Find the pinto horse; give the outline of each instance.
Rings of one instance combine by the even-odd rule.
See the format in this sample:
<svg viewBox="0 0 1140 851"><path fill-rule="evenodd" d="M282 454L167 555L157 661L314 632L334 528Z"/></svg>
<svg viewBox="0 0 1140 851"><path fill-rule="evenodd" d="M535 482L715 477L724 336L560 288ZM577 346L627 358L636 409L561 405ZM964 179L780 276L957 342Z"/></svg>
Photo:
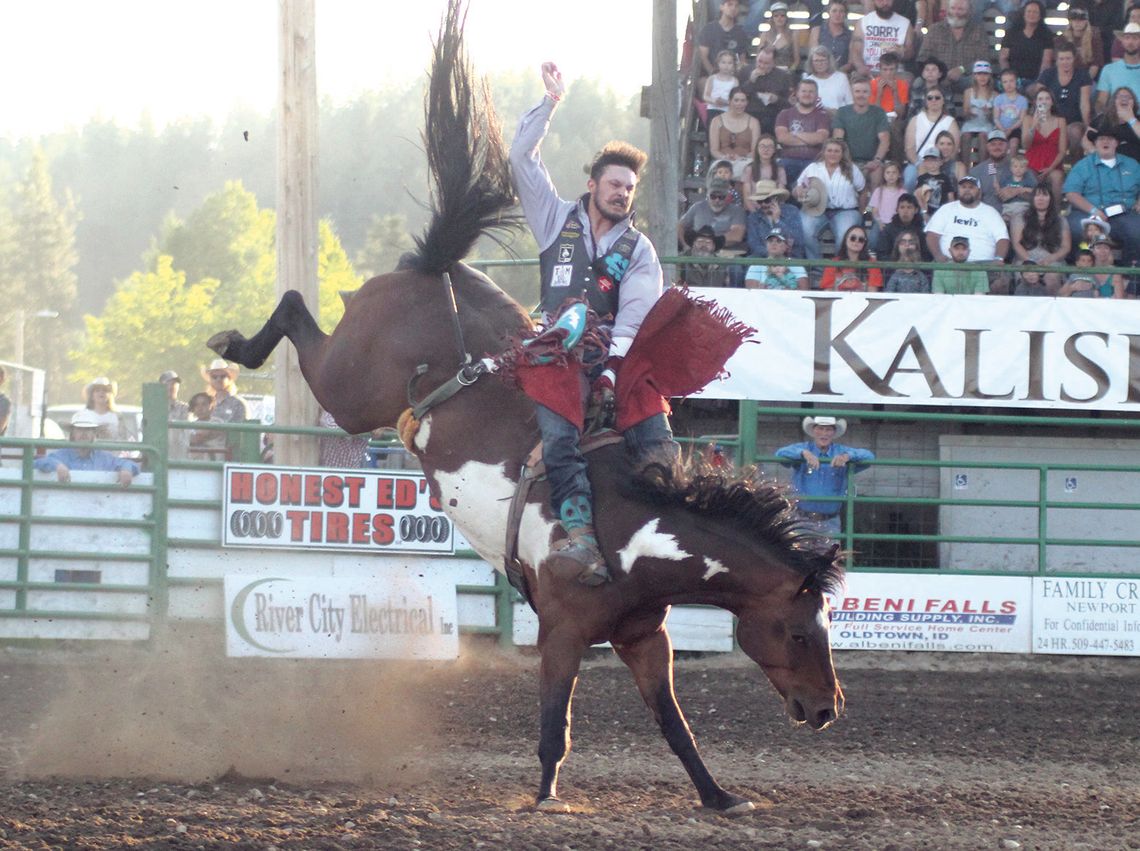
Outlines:
<svg viewBox="0 0 1140 851"><path fill-rule="evenodd" d="M571 701L583 655L591 645L608 641L631 671L642 696L692 780L704 806L732 815L754 809L751 802L720 787L706 768L673 692L672 647L665 623L672 603L700 603L723 607L738 617L736 636L741 649L762 667L793 721L821 730L838 717L844 700L831 662L827 594L843 580L836 548L798 529L783 491L756 482L656 469L656 476L640 475L619 443L589 454L598 538L615 580L591 589L542 567L562 531L548 506L545 482L536 483L522 512L517 548L539 621L541 716L539 810L567 811L557 794L557 773L570 748ZM265 326L250 340L234 330L215 335L208 344L222 356L251 368L261 365L283 336L296 346L302 372L320 404L351 434L396 424L409 406L410 386L443 387L470 358L497 354L534 331L528 314L486 276L460 262L480 234L511 224L514 201L503 143L485 86L476 87L462 46L460 0L451 0L435 45L427 105L426 145L435 185L432 222L400 270L369 280L352 299L334 332L323 334L295 291L287 292ZM483 559L503 570L509 507L527 457L538 440L533 402L512 384L487 375L435 405L404 435L443 507Z"/></svg>

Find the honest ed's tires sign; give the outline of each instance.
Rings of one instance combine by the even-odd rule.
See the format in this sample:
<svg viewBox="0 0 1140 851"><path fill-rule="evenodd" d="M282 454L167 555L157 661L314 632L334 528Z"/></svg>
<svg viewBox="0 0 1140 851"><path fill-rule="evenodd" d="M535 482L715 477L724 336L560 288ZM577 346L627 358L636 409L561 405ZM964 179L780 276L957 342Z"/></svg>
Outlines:
<svg viewBox="0 0 1140 851"><path fill-rule="evenodd" d="M270 548L317 549L401 553L453 553L455 549L455 529L432 495L423 474L392 471L310 469L229 464L225 466L222 546Z"/></svg>

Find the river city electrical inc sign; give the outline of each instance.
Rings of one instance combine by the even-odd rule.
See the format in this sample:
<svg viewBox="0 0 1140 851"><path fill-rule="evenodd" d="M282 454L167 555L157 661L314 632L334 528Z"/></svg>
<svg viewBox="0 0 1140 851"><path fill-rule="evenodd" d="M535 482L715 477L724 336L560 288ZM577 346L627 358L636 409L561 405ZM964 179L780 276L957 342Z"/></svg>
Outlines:
<svg viewBox="0 0 1140 851"><path fill-rule="evenodd" d="M382 566L369 578L332 578L325 576L277 577L252 577L248 575L228 575L224 577L227 655L232 657L456 659L459 653L456 588L448 576L401 566Z"/></svg>
<svg viewBox="0 0 1140 851"><path fill-rule="evenodd" d="M316 549L394 553L455 553L455 531L451 522L442 512L423 474L398 471L354 470L350 471L229 464L225 465L222 544L229 547Z"/></svg>

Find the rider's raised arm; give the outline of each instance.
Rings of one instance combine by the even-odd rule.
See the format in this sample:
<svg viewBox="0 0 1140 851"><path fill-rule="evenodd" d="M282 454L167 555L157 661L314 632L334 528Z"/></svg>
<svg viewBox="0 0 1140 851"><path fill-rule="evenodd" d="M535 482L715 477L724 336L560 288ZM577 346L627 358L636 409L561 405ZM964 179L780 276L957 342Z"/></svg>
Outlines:
<svg viewBox="0 0 1140 851"><path fill-rule="evenodd" d="M513 179L523 211L540 251L548 247L556 239L572 203L559 197L541 157L541 144L548 131L550 120L561 94L551 92L551 85L547 83L548 90L541 103L522 116L509 155Z"/></svg>

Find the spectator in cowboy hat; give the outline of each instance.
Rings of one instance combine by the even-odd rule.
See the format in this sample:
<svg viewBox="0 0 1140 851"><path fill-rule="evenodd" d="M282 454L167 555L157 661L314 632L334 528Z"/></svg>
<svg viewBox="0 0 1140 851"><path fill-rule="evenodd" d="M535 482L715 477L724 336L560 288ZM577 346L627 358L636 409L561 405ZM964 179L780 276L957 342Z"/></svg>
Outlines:
<svg viewBox="0 0 1140 851"><path fill-rule="evenodd" d="M681 267L681 283L688 286L725 287L730 285L727 267L723 264L702 263L700 264L686 264ZM690 246L685 253L687 256L700 257L712 257L724 247L724 237L715 233L708 224L698 230L686 232L686 240Z"/></svg>
<svg viewBox="0 0 1140 851"><path fill-rule="evenodd" d="M785 202L790 192L772 180L758 180L754 185L749 198L756 203L757 209L749 214L747 220L747 239L750 257L767 257L767 234L777 226L786 236L791 257L804 257L802 225L798 207Z"/></svg>
<svg viewBox="0 0 1140 851"><path fill-rule="evenodd" d="M846 433L847 423L845 419L827 416L809 417L802 420L802 429L809 440L790 444L777 450L775 454L783 465L793 468L791 484L799 498L795 510L800 517L824 534L838 535L841 528L840 519L848 489L848 464L854 465L853 472L857 473L867 468L867 462L875 460L874 453L869 450L842 445L834 442Z"/></svg>
<svg viewBox="0 0 1140 851"><path fill-rule="evenodd" d="M122 424L116 405L117 383L102 375L90 381L84 388L84 400L86 409L94 413L98 426L100 439L119 441L132 441L136 437Z"/></svg>
<svg viewBox="0 0 1140 851"><path fill-rule="evenodd" d="M241 423L249 418L246 402L238 396L235 382L239 371L238 367L220 358L214 360L206 367L202 367L202 374L207 383L207 390L214 398L213 416L222 422Z"/></svg>
<svg viewBox="0 0 1140 851"><path fill-rule="evenodd" d="M90 445L95 441L101 426L99 419L92 410L81 409L71 417L69 440L89 444L82 447L68 447L59 449L35 460L34 466L37 471L50 473L54 471L59 482L70 482L72 470L117 472L119 485L128 487L139 472L138 465L127 459L118 457L109 451L95 449Z"/></svg>

